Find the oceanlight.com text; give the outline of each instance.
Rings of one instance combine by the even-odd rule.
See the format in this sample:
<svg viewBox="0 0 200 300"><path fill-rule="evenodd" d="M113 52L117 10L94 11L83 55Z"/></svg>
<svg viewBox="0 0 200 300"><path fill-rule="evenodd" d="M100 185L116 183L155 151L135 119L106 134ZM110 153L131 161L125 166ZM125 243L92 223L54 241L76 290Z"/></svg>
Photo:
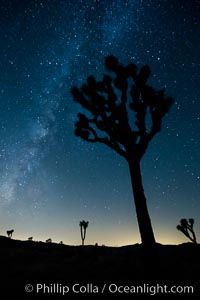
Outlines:
<svg viewBox="0 0 200 300"><path fill-rule="evenodd" d="M52 283L48 284L42 283L38 283L34 285L30 284L25 285L25 290L28 294L33 292L37 294L54 294L67 295L68 293L81 294L101 294L105 293L112 294L147 294L151 295L162 294L194 294L194 287L190 285L173 285L171 286L163 284L157 284L153 285L146 283L139 285L122 285L113 283L107 284L105 283L101 285L96 285L91 283L85 284L81 284L77 283L70 285L58 283Z"/></svg>

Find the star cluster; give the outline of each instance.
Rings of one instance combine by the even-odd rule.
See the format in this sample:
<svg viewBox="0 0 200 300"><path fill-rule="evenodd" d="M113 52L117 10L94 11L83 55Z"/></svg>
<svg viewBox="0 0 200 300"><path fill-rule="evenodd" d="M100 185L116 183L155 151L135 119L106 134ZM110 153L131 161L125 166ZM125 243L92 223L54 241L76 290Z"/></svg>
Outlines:
<svg viewBox="0 0 200 300"><path fill-rule="evenodd" d="M134 61L139 67L147 63L152 71L150 84L157 88L165 88L167 93L175 98L175 104L165 119L162 130L152 142L142 162L143 179L150 212L157 240L164 243L177 243L184 240L175 228L181 218L191 217L195 219L197 231L199 231L200 160L199 151L200 142L199 67L199 55L200 51L199 34L200 4L198 0L185 1L157 0L111 0L45 1L41 0L29 1L5 0L0 3L1 17L0 64L1 68L0 93L1 100L0 119L0 208L2 234L10 227L15 227L16 238L24 239L31 235L36 239L45 239L49 237L56 241L62 240L68 244L80 244L78 224L81 219L88 219L90 223L88 230L88 243L99 243L116 245L139 242L139 237L128 169L125 161L103 145L89 144L74 136L74 124L77 114L81 109L73 100L70 92L71 86L80 86L90 74L100 79L105 71L103 62L106 55L114 54L125 64Z"/></svg>

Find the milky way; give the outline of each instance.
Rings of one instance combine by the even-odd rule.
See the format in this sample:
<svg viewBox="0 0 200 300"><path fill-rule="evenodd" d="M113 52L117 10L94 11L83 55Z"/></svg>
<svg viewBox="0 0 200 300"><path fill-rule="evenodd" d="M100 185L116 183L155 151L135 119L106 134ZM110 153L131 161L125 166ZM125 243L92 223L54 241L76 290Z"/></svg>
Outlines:
<svg viewBox="0 0 200 300"><path fill-rule="evenodd" d="M100 79L105 71L103 63L105 55L114 54L124 63L134 62L139 66L148 63L152 71L150 83L156 88L165 88L167 93L175 98L175 104L164 122L162 131L154 140L142 162L143 178L150 211L158 240L171 243L181 241L180 233L175 228L181 217L193 217L196 221L196 229L200 229L199 213L200 171L199 141L200 122L199 89L199 55L200 51L199 38L199 1L152 1L92 0L80 1L1 1L0 52L1 77L0 84L1 107L0 112L0 205L3 230L14 225L19 233L18 238L25 238L28 233L24 232L24 223L31 227L33 236L41 236L39 226L43 227L44 235L54 234L53 239L63 239L67 243L79 243L79 234L77 225L81 219L88 218L91 225L91 231L88 242L93 243L97 240L103 243L119 244L137 242L139 239L127 163L103 145L90 145L74 136L74 123L78 112L81 108L73 101L70 92L72 86L80 86L91 73ZM66 240L61 236L66 233Z"/></svg>

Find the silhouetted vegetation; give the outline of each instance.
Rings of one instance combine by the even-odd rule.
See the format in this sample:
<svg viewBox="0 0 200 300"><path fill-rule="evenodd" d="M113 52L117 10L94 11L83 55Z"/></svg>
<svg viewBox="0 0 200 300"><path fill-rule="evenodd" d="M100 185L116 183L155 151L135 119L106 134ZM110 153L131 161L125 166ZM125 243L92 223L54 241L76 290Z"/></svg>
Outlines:
<svg viewBox="0 0 200 300"><path fill-rule="evenodd" d="M108 56L105 60L105 65L108 71L112 72L112 76L108 75L104 75L103 80L98 82L93 76L88 77L86 82L81 88L73 87L72 92L75 101L82 105L83 108L88 110L88 116L82 113L78 114L78 120L75 124L75 134L88 142L97 142L105 144L127 160L129 166L137 216L142 243L145 245L155 245L155 239L147 207L142 181L140 165L141 160L150 142L153 138L161 129L162 120L169 110L173 102L173 97L165 97L164 90L156 90L147 84L150 74L150 68L146 64L139 71L135 64L131 63L126 66L121 65L115 56Z"/></svg>
<svg viewBox="0 0 200 300"><path fill-rule="evenodd" d="M52 239L50 238L46 240L46 243L52 243Z"/></svg>
<svg viewBox="0 0 200 300"><path fill-rule="evenodd" d="M28 240L29 241L33 241L33 237L29 237Z"/></svg>
<svg viewBox="0 0 200 300"><path fill-rule="evenodd" d="M8 238L12 238L12 235L14 231L14 229L10 230L7 230L6 232L8 236Z"/></svg>
<svg viewBox="0 0 200 300"><path fill-rule="evenodd" d="M82 220L84 221L80 221L80 223L79 223L81 235L82 245L84 245L85 238L86 236L86 232L89 222L87 221Z"/></svg>
<svg viewBox="0 0 200 300"><path fill-rule="evenodd" d="M190 218L190 219L186 220L188 219L181 219L180 222L179 226L178 224L176 228L180 231L191 241L196 244L197 242L195 233L193 228L194 224L194 219Z"/></svg>

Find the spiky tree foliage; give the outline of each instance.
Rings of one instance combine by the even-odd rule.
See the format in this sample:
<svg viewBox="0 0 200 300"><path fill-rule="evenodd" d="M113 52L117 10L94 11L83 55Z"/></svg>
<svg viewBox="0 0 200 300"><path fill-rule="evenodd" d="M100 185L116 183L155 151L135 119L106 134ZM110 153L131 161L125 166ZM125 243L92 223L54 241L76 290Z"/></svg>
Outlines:
<svg viewBox="0 0 200 300"><path fill-rule="evenodd" d="M89 224L89 223L90 222L86 221L82 220L84 221L80 221L79 226L80 226L81 238L83 247L84 245L84 243L86 235L86 231Z"/></svg>
<svg viewBox="0 0 200 300"><path fill-rule="evenodd" d="M190 218L190 219L186 220L188 219L181 219L180 222L179 226L178 224L176 228L180 231L190 240L194 243L196 244L197 243L196 238L196 236L193 228L194 224L194 219Z"/></svg>
<svg viewBox="0 0 200 300"><path fill-rule="evenodd" d="M153 138L161 129L162 120L169 110L173 102L173 97L166 97L163 90L157 91L146 83L150 75L150 68L146 64L139 71L135 64L131 63L126 66L121 65L115 56L108 56L105 60L105 65L107 69L113 75L104 75L103 80L98 82L93 76L88 77L86 83L80 88L75 87L71 89L74 100L81 104L84 109L88 110L89 115L78 113L78 120L75 124L75 134L88 142L97 142L105 144L127 160L129 166L137 216L142 243L146 245L150 245L155 244L155 239L147 207L146 200L143 188L140 164L142 158L150 142Z"/></svg>

